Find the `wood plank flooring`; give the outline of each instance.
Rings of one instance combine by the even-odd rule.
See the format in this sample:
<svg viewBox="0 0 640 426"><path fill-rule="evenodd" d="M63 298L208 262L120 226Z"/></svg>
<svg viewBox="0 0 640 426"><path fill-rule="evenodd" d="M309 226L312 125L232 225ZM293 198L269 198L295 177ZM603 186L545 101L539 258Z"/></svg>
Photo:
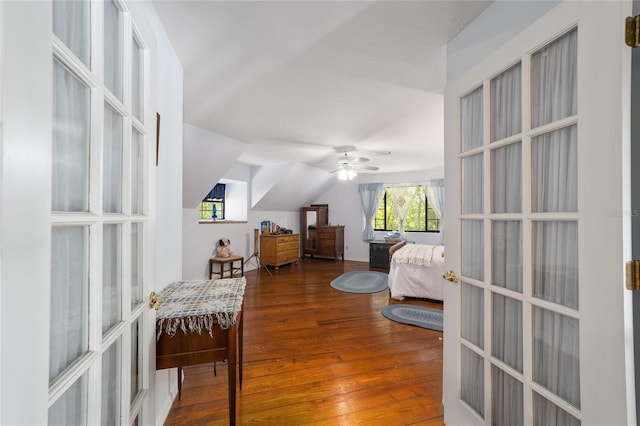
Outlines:
<svg viewBox="0 0 640 426"><path fill-rule="evenodd" d="M268 275L263 268L245 273L247 279L244 306L244 377L242 390L238 392L237 409L237 424L294 425L443 425L442 388L442 333L388 320L379 312L388 303L407 303L442 309L442 303L419 299L410 299L400 302L390 299L388 290L372 294L357 294L340 292L330 287L329 282L344 272L370 269L365 262L301 259L297 265L286 265ZM175 400L165 425L228 425L227 363L217 363L217 377L213 373L213 364L185 367L181 400Z"/></svg>

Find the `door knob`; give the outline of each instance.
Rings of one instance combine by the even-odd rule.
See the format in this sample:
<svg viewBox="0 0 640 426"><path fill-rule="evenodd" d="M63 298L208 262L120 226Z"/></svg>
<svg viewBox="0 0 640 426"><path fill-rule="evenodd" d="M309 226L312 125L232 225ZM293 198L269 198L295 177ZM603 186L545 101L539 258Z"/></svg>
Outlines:
<svg viewBox="0 0 640 426"><path fill-rule="evenodd" d="M449 270L441 277L446 280L453 283L458 283L458 280L454 271L450 270Z"/></svg>

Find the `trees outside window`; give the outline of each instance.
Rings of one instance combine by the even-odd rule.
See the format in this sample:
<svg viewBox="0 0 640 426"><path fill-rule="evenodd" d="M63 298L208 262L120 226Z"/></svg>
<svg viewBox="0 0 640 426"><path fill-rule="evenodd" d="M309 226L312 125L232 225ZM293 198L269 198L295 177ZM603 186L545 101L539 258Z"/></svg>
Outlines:
<svg viewBox="0 0 640 426"><path fill-rule="evenodd" d="M419 184L416 188L416 194L413 198L408 212L404 222L404 231L409 232L440 232L440 219L433 209L429 205L425 187ZM389 188L386 188L378 210L376 214L374 229L377 231L391 231L399 229L399 221L393 205L393 200L389 192Z"/></svg>

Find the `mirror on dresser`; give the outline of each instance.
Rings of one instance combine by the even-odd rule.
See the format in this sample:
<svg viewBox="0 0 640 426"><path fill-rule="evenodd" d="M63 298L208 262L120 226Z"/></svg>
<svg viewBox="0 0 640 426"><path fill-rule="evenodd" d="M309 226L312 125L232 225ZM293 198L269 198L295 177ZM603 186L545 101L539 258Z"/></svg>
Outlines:
<svg viewBox="0 0 640 426"><path fill-rule="evenodd" d="M344 261L344 226L338 225L329 225L329 210L327 204L313 204L308 207L301 207L301 245L303 249L303 258L307 256L332 257L337 260L340 256Z"/></svg>

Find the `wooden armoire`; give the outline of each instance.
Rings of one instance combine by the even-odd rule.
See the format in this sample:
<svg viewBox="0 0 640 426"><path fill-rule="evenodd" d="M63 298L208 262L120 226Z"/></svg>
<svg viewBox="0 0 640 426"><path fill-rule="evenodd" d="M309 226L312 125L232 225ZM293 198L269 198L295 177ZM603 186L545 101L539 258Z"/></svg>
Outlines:
<svg viewBox="0 0 640 426"><path fill-rule="evenodd" d="M303 258L307 256L331 257L337 260L339 256L344 261L344 225L329 225L329 213L327 204L313 204L308 207L301 208L301 242Z"/></svg>

